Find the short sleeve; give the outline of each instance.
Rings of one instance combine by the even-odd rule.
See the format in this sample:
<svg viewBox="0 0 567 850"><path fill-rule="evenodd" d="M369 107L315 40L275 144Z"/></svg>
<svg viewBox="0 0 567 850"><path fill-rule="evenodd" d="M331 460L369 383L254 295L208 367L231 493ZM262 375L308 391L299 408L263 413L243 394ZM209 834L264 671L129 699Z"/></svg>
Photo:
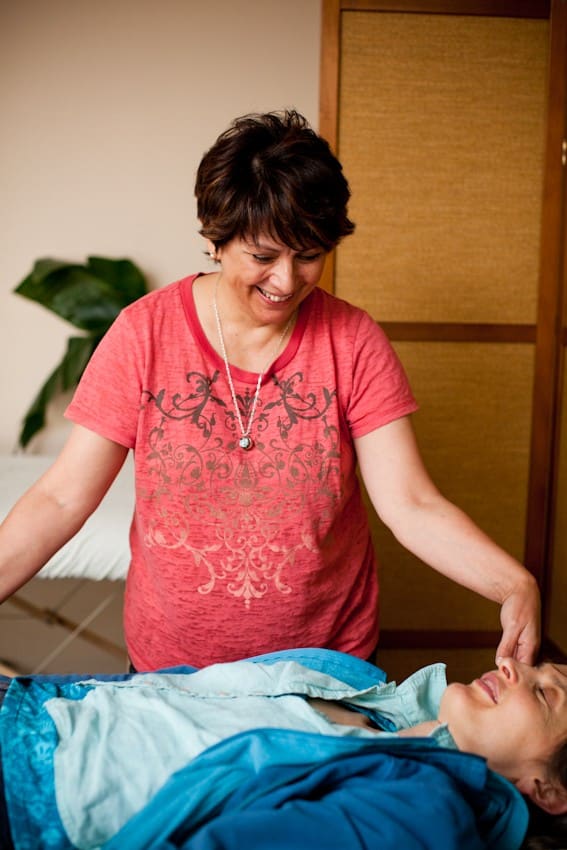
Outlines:
<svg viewBox="0 0 567 850"><path fill-rule="evenodd" d="M352 348L352 388L347 410L347 417L352 436L356 438L362 436L390 422L416 411L418 407L405 372L398 356L383 330L368 314L362 312Z"/></svg>
<svg viewBox="0 0 567 850"><path fill-rule="evenodd" d="M66 418L128 448L133 448L136 441L138 416L141 402L143 366L145 356L139 333L135 331L130 319L130 313L127 308L117 318L98 345L89 362L71 401L65 412Z"/></svg>

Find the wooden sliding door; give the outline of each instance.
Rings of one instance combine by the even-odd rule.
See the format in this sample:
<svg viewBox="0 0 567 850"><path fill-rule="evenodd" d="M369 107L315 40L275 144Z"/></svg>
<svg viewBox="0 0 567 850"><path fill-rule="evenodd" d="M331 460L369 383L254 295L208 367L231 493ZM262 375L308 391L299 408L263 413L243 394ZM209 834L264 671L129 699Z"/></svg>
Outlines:
<svg viewBox="0 0 567 850"><path fill-rule="evenodd" d="M421 407L414 421L425 460L440 488L506 549L529 565L543 582L543 547L530 541L529 516L536 534L546 534L543 506L532 502L549 479L551 420L541 428L533 405L537 374L552 384L555 379L553 352L538 348L538 326L542 321L542 280L551 273L542 268L542 222L549 215L544 190L547 164L550 46L551 24L548 3L385 3L324 1L320 131L335 145L352 188L351 214L357 225L356 233L339 246L327 284L336 294L365 308L384 327L402 359ZM381 565L383 646L494 647L499 628L498 608L442 578L399 547L377 521L373 530ZM537 403L553 404L551 385ZM540 468L534 472L533 457L540 452Z"/></svg>

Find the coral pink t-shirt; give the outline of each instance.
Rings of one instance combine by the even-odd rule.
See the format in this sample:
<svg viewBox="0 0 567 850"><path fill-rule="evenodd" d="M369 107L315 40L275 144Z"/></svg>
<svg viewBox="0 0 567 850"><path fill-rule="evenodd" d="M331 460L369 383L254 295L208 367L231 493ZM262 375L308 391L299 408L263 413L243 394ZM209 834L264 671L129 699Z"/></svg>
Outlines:
<svg viewBox="0 0 567 850"><path fill-rule="evenodd" d="M151 293L124 309L95 351L66 414L71 420L135 451L136 507L130 534L132 556L126 587L124 622L128 651L136 669L145 670L180 664L200 666L286 648L318 645L368 658L378 639L378 586L374 553L357 477L353 439L417 409L399 360L383 332L365 312L316 288L301 305L296 326L284 350L264 376L252 429L255 447L247 453L237 445L240 434L222 360L205 337L196 313L192 293L193 276ZM231 370L243 420L247 422L259 376L232 366Z"/></svg>

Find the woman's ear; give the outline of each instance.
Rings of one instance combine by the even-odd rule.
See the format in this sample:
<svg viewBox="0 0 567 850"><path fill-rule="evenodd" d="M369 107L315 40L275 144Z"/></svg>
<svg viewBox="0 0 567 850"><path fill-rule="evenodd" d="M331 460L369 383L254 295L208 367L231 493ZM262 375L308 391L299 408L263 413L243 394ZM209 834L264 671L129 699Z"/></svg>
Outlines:
<svg viewBox="0 0 567 850"><path fill-rule="evenodd" d="M551 815L558 815L567 813L567 790L560 783L548 780L543 780L537 777L519 780L515 785L521 793L527 796L540 808Z"/></svg>
<svg viewBox="0 0 567 850"><path fill-rule="evenodd" d="M207 239L206 242L207 248L207 252L213 261L218 261L217 251L215 245L211 240Z"/></svg>

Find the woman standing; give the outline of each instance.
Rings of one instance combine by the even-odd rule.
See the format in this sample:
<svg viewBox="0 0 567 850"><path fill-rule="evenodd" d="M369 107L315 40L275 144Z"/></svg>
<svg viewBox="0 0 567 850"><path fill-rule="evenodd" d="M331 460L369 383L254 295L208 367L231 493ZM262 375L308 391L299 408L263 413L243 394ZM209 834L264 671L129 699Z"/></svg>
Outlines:
<svg viewBox="0 0 567 850"><path fill-rule="evenodd" d="M131 449L135 451L136 507L131 532L132 559L125 591L125 633L134 668L144 670L184 663L200 666L266 652L282 647L320 646L370 658L378 640L378 587L375 558L355 470L358 463L374 509L403 545L425 562L457 582L501 604L503 637L497 653L532 661L539 643L539 599L535 579L438 492L423 466L408 417L417 407L400 363L382 331L366 313L318 288L327 253L355 228L347 214L349 188L337 158L300 115L293 111L238 118L203 157L197 173L196 193L201 229L217 271L191 276L143 297L122 312L93 356L67 413L76 424L59 460L20 501L0 531L0 598L5 598L32 576L81 525L98 504Z"/></svg>

